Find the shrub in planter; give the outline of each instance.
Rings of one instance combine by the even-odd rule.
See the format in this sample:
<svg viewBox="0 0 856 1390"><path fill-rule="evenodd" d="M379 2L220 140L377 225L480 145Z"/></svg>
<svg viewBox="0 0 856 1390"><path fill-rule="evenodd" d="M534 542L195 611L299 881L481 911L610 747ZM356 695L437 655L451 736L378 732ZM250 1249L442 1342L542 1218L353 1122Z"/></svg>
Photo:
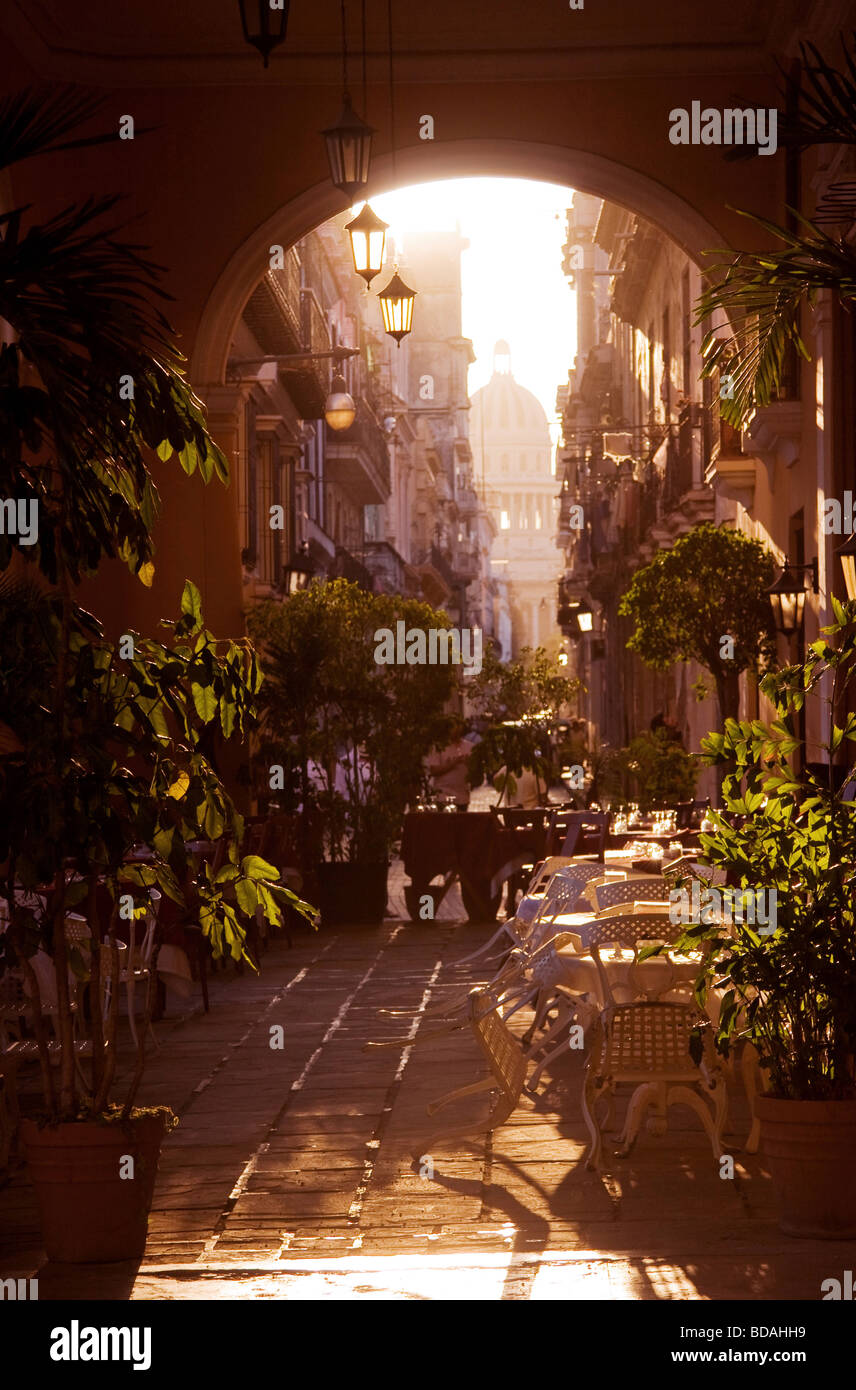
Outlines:
<svg viewBox="0 0 856 1390"><path fill-rule="evenodd" d="M385 662L376 660L382 633L403 622L407 631L449 628L449 616L418 600L366 592L345 579L315 584L282 603L264 602L248 614L248 626L258 646L265 678L260 697L263 714L259 785L281 769L277 791L284 811L300 811L302 868L318 873L322 899L322 921L380 921L384 916L386 867L407 804L421 787L425 754L446 739L451 722L445 711L456 684L456 668L451 665Z"/></svg>
<svg viewBox="0 0 856 1390"><path fill-rule="evenodd" d="M500 792L498 804L514 805L518 779L525 768L533 771L546 793L555 775L552 750L555 724L582 686L578 679L565 676L556 658L550 657L544 648L524 648L517 659L505 663L497 657L495 644L490 642L484 655L482 669L468 682L467 697L479 725L481 737L470 758L470 777L475 786L506 771L495 784Z"/></svg>
<svg viewBox="0 0 856 1390"><path fill-rule="evenodd" d="M790 1234L843 1237L856 1235L856 1202L850 1177L856 1156L856 808L847 800L835 761L856 738L856 715L847 710L847 695L856 662L856 605L832 600L835 621L810 648L804 663L765 676L761 688L778 715L772 722L728 720L723 733L709 736L702 745L706 761L724 768L725 810L714 816L716 830L700 837L707 862L727 870L735 890L752 890L742 904L737 896L731 925L700 924L687 928L686 943L706 942L710 955L697 991L701 1003L713 985L724 991L716 1041L725 1054L742 1037L757 1049L767 1094L758 1103L763 1148L780 1198L783 1229ZM825 689L830 733L825 749L829 761L827 777L795 772L787 762L800 746L794 732L799 711Z"/></svg>
<svg viewBox="0 0 856 1390"><path fill-rule="evenodd" d="M74 588L105 560L121 561L147 586L154 580L152 529L159 502L148 460L177 458L186 473L228 480L227 462L206 431L202 407L188 388L167 322L150 301L161 295L155 268L102 221L116 200L102 199L67 209L42 226L27 226L24 208L0 216L0 318L13 328L14 340L0 344L0 492L38 525L0 533L0 894L10 926L0 937L0 970L19 968L30 986L44 1095L40 1124L24 1126L51 1252L67 1260L137 1257L162 1133L170 1118L133 1108L145 1064L145 1025L125 1095L115 1104L117 987L105 1021L100 1008L105 974L119 978L118 921L150 911L154 889L183 905L193 875L186 841L232 834L229 857L215 877L209 867L197 883L193 911L215 954L244 955L245 924L258 907L274 922L292 896L279 887L277 870L256 857L238 858L242 824L211 759L218 741L246 736L261 676L249 642L218 642L204 626L198 591L188 582L166 643L128 631L114 644L74 599ZM93 99L62 91L46 100L28 92L0 104L0 169L26 157L99 139L74 133L99 107ZM68 970L82 965L65 938L68 912L85 915L91 932L87 969L91 991L91 1082L75 1069L75 1007ZM60 1067L52 1071L33 956L40 947L53 957ZM111 1241L100 1216L101 1177L118 1170L117 1147L140 1161L121 1185L130 1210L115 1209ZM129 849L146 845L147 862L128 862Z"/></svg>

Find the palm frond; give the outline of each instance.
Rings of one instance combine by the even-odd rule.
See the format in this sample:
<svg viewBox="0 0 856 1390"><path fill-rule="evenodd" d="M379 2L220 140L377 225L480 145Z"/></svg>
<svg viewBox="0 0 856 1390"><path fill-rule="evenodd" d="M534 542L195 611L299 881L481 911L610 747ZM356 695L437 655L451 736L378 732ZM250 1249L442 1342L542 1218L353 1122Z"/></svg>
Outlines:
<svg viewBox="0 0 856 1390"><path fill-rule="evenodd" d="M696 324L724 313L731 328L728 338L717 338L717 328L709 331L702 346L704 378L727 369L732 388L731 396L721 401L721 415L738 429L754 409L770 404L779 393L788 349L793 346L806 360L810 357L799 328L803 305L813 306L820 291L831 290L843 304L856 300L856 249L844 241L831 238L821 227L796 214L806 233L791 231L754 214L742 213L784 245L767 251L730 253L723 251L708 253L722 258L707 271L712 282L697 302Z"/></svg>
<svg viewBox="0 0 856 1390"><path fill-rule="evenodd" d="M31 87L12 94L0 101L0 170L26 159L39 155L73 149L100 143L108 143L119 138L118 130L94 136L63 139L103 109L104 99L70 86L43 90Z"/></svg>

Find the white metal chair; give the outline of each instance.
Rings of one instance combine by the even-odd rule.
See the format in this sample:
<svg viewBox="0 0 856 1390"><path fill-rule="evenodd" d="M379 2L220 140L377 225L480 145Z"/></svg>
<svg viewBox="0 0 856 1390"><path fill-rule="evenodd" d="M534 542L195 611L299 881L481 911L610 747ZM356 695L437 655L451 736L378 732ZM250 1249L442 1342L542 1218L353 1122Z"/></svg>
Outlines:
<svg viewBox="0 0 856 1390"><path fill-rule="evenodd" d="M490 1067L491 1075L486 1079L454 1090L427 1105L427 1113L432 1116L447 1105L460 1099L487 1091L496 1092L496 1099L486 1120L475 1126L471 1124L432 1136L428 1143L460 1137L467 1137L495 1130L507 1121L519 1102L524 1086L528 1064L522 1048L499 1013L488 991L477 988L470 991L468 1023Z"/></svg>
<svg viewBox="0 0 856 1390"><path fill-rule="evenodd" d="M619 1155L626 1156L634 1145L648 1107L657 1105L655 1133L665 1133L667 1109L678 1102L690 1106L701 1119L716 1158L722 1154L722 1134L728 1102L722 1070L713 1052L707 1020L691 1002L663 1001L662 996L675 991L674 964L667 956L658 957L656 972L641 972L638 953L645 943L658 939L665 943L681 933L666 915L603 919L589 934L588 949L597 966L605 1007L598 1017L592 1037L583 1090L582 1109L593 1142L587 1164L589 1168L602 1166L602 1132L597 1116L598 1102L606 1096L610 1115L616 1085L635 1084L620 1141ZM635 952L629 975L633 992L645 998L618 1003L601 955L601 947L614 942ZM689 1052L691 1033L697 1025L703 1028L704 1056L697 1066Z"/></svg>
<svg viewBox="0 0 856 1390"><path fill-rule="evenodd" d="M597 910L637 901L643 902L668 901L671 885L664 879L651 875L610 882L599 882L592 886L591 893Z"/></svg>

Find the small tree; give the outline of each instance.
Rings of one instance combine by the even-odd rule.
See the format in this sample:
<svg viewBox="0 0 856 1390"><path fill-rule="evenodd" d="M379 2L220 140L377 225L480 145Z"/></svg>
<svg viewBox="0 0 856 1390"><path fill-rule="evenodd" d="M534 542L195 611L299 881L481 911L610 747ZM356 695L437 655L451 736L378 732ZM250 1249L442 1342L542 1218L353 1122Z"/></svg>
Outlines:
<svg viewBox="0 0 856 1390"><path fill-rule="evenodd" d="M739 532L704 523L677 541L671 549L658 552L650 563L636 572L618 610L635 622L634 631L627 644L648 666L663 672L677 662L697 661L715 680L721 722L739 715L739 676L742 671L765 665L775 650L767 592L775 577L774 558L757 542Z"/></svg>
<svg viewBox="0 0 856 1390"><path fill-rule="evenodd" d="M511 798L516 790L516 778L526 768L531 768L541 780L548 782L552 771L551 742L555 722L580 689L580 681L565 675L555 659L550 658L544 648L524 648L517 660L502 662L497 656L494 644L490 643L484 656L482 668L469 684L467 693L476 715L484 724L482 740L476 747L470 761L470 775L476 784L506 767L506 776L500 798Z"/></svg>
<svg viewBox="0 0 856 1390"><path fill-rule="evenodd" d="M317 583L283 603L267 601L248 613L249 631L259 646L265 680L260 697L264 727L257 763L264 771L258 780L268 793L274 785L270 769L282 767L282 802L289 812L303 805L301 856L306 869L326 851L330 858L374 863L384 859L399 832L406 803L419 790L424 756L448 735L450 721L444 711L457 682L455 666L422 662L385 664L376 659L378 630L396 631L396 624L403 621L406 631L449 628L449 616L416 599L367 593L344 579L322 585ZM313 809L319 813L313 824L309 820Z"/></svg>

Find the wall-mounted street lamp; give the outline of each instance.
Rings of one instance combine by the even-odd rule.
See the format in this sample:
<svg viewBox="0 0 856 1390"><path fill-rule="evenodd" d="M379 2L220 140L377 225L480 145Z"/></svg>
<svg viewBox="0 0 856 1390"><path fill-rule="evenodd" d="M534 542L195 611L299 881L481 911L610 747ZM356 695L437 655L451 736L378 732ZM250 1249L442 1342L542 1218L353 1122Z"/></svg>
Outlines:
<svg viewBox="0 0 856 1390"><path fill-rule="evenodd" d="M583 633L587 633L592 631L593 623L593 611L585 600L581 599L575 604L576 612L576 617L579 629Z"/></svg>
<svg viewBox="0 0 856 1390"><path fill-rule="evenodd" d="M246 41L256 48L262 56L264 69L268 69L270 53L285 41L289 14L290 0L239 0L239 5L243 30Z"/></svg>
<svg viewBox="0 0 856 1390"><path fill-rule="evenodd" d="M310 558L308 541L304 540L290 560L288 564L283 566L281 573L280 587L283 593L290 596L308 587L314 574L314 570Z"/></svg>
<svg viewBox="0 0 856 1390"><path fill-rule="evenodd" d="M229 364L230 374L241 368L254 369L271 364L296 366L314 361L329 360L339 364L359 354L359 348L349 348L338 345L327 351L282 355L269 355L262 358L237 360ZM333 377L330 390L325 401L325 420L332 429L339 430L347 428L352 424L356 414L356 405L347 390L344 378L338 371Z"/></svg>
<svg viewBox="0 0 856 1390"><path fill-rule="evenodd" d="M854 532L836 552L841 563L848 600L856 601L856 532Z"/></svg>
<svg viewBox="0 0 856 1390"><path fill-rule="evenodd" d="M364 278L368 287L382 268L384 256L386 231L389 225L377 216L366 201L359 214L344 227L350 238L352 255L355 271Z"/></svg>
<svg viewBox="0 0 856 1390"><path fill-rule="evenodd" d="M349 428L353 424L356 414L356 406L352 397L347 391L347 385L343 376L338 372L332 377L331 390L326 399L324 415L327 425L332 429L338 431Z"/></svg>
<svg viewBox="0 0 856 1390"><path fill-rule="evenodd" d="M819 593L817 558L807 564L797 565L786 560L781 574L767 592L770 602L776 631L784 636L789 637L801 630L803 625L807 590L804 580L807 575L811 578L811 593Z"/></svg>

